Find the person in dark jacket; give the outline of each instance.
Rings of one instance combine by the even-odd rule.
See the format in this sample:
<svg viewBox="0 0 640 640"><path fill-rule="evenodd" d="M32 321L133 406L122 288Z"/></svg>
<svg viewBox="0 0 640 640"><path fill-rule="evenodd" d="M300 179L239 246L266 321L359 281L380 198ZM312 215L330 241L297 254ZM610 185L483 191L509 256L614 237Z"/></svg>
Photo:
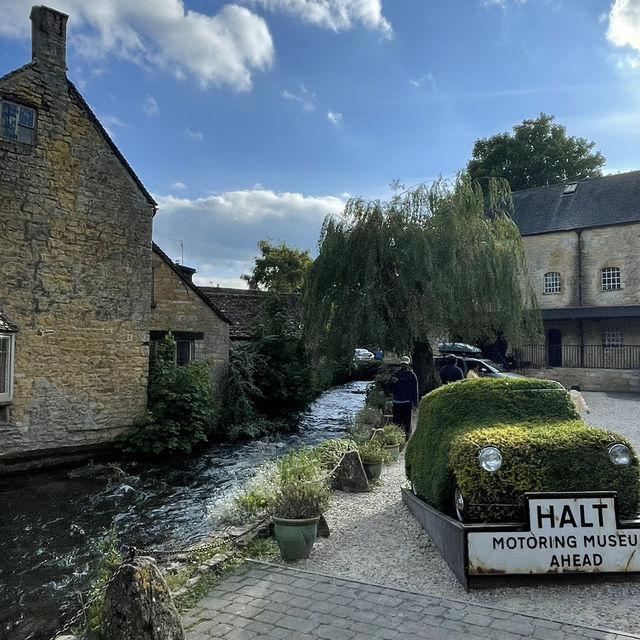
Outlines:
<svg viewBox="0 0 640 640"><path fill-rule="evenodd" d="M392 393L393 399L393 423L403 428L408 439L411 434L411 425L412 409L418 406L418 383L416 375L409 367L410 361L409 357L403 356L400 360L401 367L395 371L390 380L388 390Z"/></svg>
<svg viewBox="0 0 640 640"><path fill-rule="evenodd" d="M441 368L439 372L441 381L444 385L453 382L464 379L464 375L462 369L459 368L456 363L456 357L451 354L446 357L446 365Z"/></svg>

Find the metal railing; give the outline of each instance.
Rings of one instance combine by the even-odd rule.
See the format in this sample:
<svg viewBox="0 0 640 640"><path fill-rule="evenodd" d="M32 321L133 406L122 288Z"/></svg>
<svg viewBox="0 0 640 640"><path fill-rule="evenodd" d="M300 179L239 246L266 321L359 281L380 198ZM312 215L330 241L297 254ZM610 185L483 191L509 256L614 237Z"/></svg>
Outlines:
<svg viewBox="0 0 640 640"><path fill-rule="evenodd" d="M596 368L627 369L635 369L640 368L640 345L605 346L601 345L523 345L513 349L514 367L520 369L530 368L557 367Z"/></svg>

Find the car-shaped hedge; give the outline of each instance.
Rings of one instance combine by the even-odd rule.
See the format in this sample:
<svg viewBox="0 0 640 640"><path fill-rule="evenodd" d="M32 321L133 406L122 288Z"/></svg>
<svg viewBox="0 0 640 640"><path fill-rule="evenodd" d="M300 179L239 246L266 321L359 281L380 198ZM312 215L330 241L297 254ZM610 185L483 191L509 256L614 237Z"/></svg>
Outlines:
<svg viewBox="0 0 640 640"><path fill-rule="evenodd" d="M578 416L569 395L562 386L553 381L524 378L484 378L458 382L440 387L422 398L417 428L407 444L405 459L406 473L415 494L440 511L466 522L524 522L525 492L560 492L617 491L617 514L622 519L633 519L638 515L640 478L638 460L630 443L618 434L585 424Z"/></svg>

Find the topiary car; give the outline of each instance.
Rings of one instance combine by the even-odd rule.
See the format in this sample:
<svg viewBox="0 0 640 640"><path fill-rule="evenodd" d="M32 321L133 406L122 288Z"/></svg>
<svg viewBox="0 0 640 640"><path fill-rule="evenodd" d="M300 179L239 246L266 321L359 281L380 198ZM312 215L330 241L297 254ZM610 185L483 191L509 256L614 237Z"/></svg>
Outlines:
<svg viewBox="0 0 640 640"><path fill-rule="evenodd" d="M630 443L618 434L585 424L578 416L568 393L556 382L536 379L487 378L463 381L443 386L424 396L421 402L418 425L406 448L406 473L415 494L434 507L465 522L524 522L525 492L558 492L617 491L617 514L623 519L636 518L639 506L639 465Z"/></svg>

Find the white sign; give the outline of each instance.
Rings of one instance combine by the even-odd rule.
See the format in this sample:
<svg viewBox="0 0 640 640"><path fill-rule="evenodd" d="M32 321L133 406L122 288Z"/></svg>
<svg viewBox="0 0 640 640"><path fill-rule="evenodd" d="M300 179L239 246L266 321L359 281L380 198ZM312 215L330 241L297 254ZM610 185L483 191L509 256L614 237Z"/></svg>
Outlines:
<svg viewBox="0 0 640 640"><path fill-rule="evenodd" d="M583 496L556 494L552 497L530 495L529 501L530 531L504 531L468 532L467 539L468 549L469 575L492 574L506 574L600 572L629 572L640 571L640 528L630 528L618 529L613 495L584 497Z"/></svg>

